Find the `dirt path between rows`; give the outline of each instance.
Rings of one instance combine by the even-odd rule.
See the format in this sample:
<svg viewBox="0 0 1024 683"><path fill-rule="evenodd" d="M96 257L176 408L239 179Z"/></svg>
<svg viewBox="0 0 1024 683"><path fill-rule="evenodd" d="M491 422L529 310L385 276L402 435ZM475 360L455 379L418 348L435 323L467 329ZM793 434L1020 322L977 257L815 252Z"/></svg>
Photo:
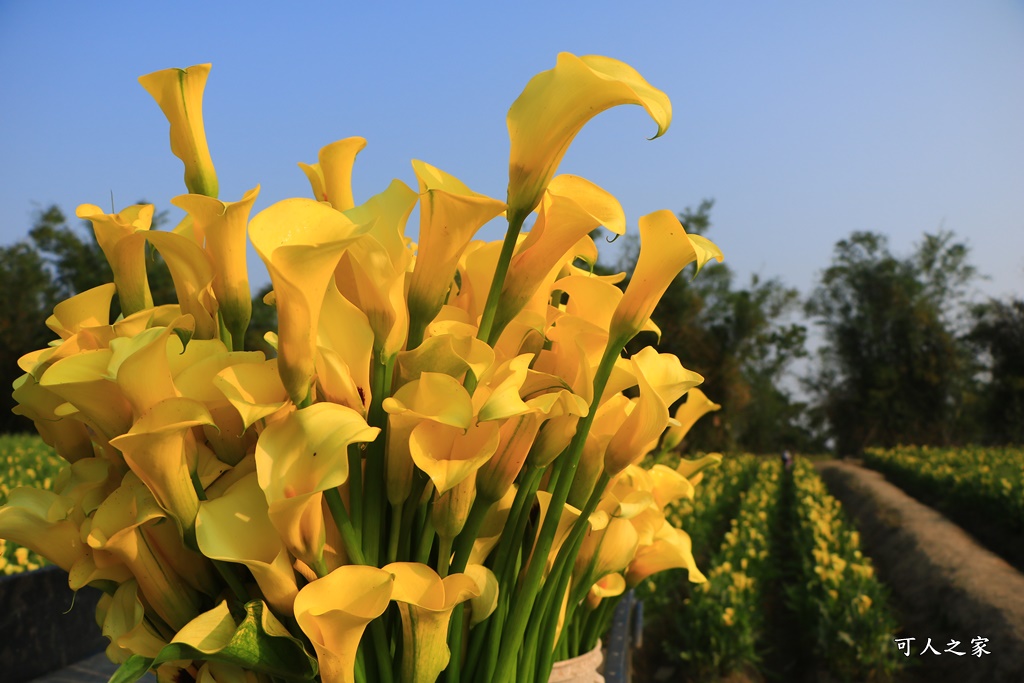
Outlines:
<svg viewBox="0 0 1024 683"><path fill-rule="evenodd" d="M1017 683L1024 681L1024 576L1002 559L979 545L973 538L930 507L925 506L885 480L881 474L847 462L829 461L815 465L834 496L840 500L860 529L863 549L873 558L880 577L891 588L893 604L904 626L899 638L914 638L910 645L908 680L932 683L960 682ZM971 641L977 637L988 638L985 648L990 654L973 657ZM962 657L945 651L953 639L961 642L955 649L967 653ZM924 651L929 638L938 655Z"/></svg>

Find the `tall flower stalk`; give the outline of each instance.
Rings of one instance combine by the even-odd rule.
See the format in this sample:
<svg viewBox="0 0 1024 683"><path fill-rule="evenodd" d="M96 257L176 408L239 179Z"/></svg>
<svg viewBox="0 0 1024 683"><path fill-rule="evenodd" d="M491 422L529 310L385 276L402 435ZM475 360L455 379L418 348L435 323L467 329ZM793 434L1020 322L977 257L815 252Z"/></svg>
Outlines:
<svg viewBox="0 0 1024 683"><path fill-rule="evenodd" d="M221 201L200 115L209 65L159 72L140 78L170 121L172 150L184 162L187 193L172 200L189 215L174 233L149 234L152 206L135 206L109 216L85 204L116 281L60 304L50 322L61 340L24 358L15 396L70 467L51 493L14 492L0 512L0 534L50 555L68 571L73 587L92 584L108 592L100 608L120 681L133 681L152 668L171 678L181 669L200 680L445 681L545 681L554 661L591 648L605 628L618 596L655 568L686 567L691 581L701 581L686 532L665 520L664 508L694 490L705 462L682 461L677 470L641 466L667 429L673 447L710 403L695 387L703 378L650 346L626 359L623 348L645 327L661 295L685 266L723 257L707 239L689 235L669 211L639 217L640 259L626 289L577 265L597 259L591 232L601 226L621 235L628 221L615 196L582 177L555 174L577 132L595 115L620 103L644 106L663 135L672 119L668 97L614 58L562 54L553 69L532 78L507 114L511 148L506 201L485 196L446 171L414 160L417 191L399 180L361 204L352 193L353 166L366 141L355 136L325 146L314 164L303 164L314 198L284 198L249 218L259 187L232 201ZM243 350L251 309L245 258L247 234L270 273L279 328L266 336L278 357ZM170 264L179 303L153 306L142 256L148 241ZM503 213L508 225L504 241L488 243L475 238L482 225ZM111 322L106 312L116 289L125 315ZM405 224L418 204L420 225L415 243ZM690 397L673 419L668 410L689 391Z"/></svg>

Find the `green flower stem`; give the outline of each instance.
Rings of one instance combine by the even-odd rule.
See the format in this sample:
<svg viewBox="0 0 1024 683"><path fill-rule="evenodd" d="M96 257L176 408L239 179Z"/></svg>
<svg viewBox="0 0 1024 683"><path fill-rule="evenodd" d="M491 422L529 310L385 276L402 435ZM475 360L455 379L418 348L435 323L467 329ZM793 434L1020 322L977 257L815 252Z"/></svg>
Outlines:
<svg viewBox="0 0 1024 683"><path fill-rule="evenodd" d="M383 400L390 392L395 362L395 355L382 362L374 363L371 384L372 397L368 417L368 424L381 430L378 436L368 447L365 480L365 494L363 501L362 537L364 554L371 565L377 566L381 551L381 530L386 513L387 499L385 492L385 481L384 462L386 438L387 415L382 406Z"/></svg>
<svg viewBox="0 0 1024 683"><path fill-rule="evenodd" d="M348 482L349 486L349 497L353 529L356 533L356 540L361 548L362 542L361 536L362 524L362 511L363 507L362 494L362 481L363 473L361 444L348 444L347 453L349 472Z"/></svg>
<svg viewBox="0 0 1024 683"><path fill-rule="evenodd" d="M438 568L437 573L442 579L448 576L450 572L450 561L452 553L452 549L453 539L443 536L438 536L438 544L439 548L438 555Z"/></svg>
<svg viewBox="0 0 1024 683"><path fill-rule="evenodd" d="M447 683L460 683L460 677L462 664L461 659L464 613L464 603L460 603L454 608L450 622L448 640L451 653L451 657L448 666L444 672L447 678Z"/></svg>
<svg viewBox="0 0 1024 683"><path fill-rule="evenodd" d="M588 415L580 420L576 433L566 452L559 457L564 472L560 473L550 506L533 551L533 558L503 635L496 672L496 683L509 683L514 661L520 651L529 618L540 589L547 556L553 543L560 515L563 509L582 454L586 438L595 416L602 394L622 347L611 343L606 349L595 376L593 398Z"/></svg>
<svg viewBox="0 0 1024 683"><path fill-rule="evenodd" d="M547 677L553 665L555 650L555 632L562 597L569 588L573 568L583 542L589 522L589 517L593 514L611 477L603 472L575 524L560 549L555 561L551 576L557 577L556 581L549 580L544 587L542 594L542 604L546 604L546 618L541 623L543 628L542 639L539 644L538 676ZM566 609L565 623L569 623L573 618L577 604L585 595L589 585L570 594ZM564 629L560 637L565 638ZM544 616L544 610L538 613Z"/></svg>
<svg viewBox="0 0 1024 683"><path fill-rule="evenodd" d="M494 501L485 501L478 497L474 501L462 531L458 535L454 553L454 559L451 566L451 573L463 572L467 565L475 542L479 534L480 529Z"/></svg>
<svg viewBox="0 0 1024 683"><path fill-rule="evenodd" d="M396 561L398 556L400 537L402 530L403 511L404 503L391 506L391 522L389 532L389 540L386 561L389 564Z"/></svg>
<svg viewBox="0 0 1024 683"><path fill-rule="evenodd" d="M508 227L495 269L482 315L477 339L483 340L493 347L496 336L500 334L501 329L493 327L501 292L522 226L530 212L525 213L515 213L508 217Z"/></svg>
<svg viewBox="0 0 1024 683"><path fill-rule="evenodd" d="M417 547L415 561L424 564L428 564L432 548L435 535L435 531L428 512L425 514L425 518ZM424 508L429 504L424 504Z"/></svg>
<svg viewBox="0 0 1024 683"><path fill-rule="evenodd" d="M338 488L333 488L324 492L326 501L344 542L350 558L357 564L364 565L368 564L360 546L355 543L356 534ZM390 653L390 647L384 624L381 619L374 619L370 624L372 642L371 647L374 653L377 665L376 669L381 683L394 683L394 678ZM372 667L367 667L368 680L372 680Z"/></svg>
<svg viewBox="0 0 1024 683"><path fill-rule="evenodd" d="M521 548L526 525L528 521L528 514L545 468L529 467L522 478L507 519L505 530L513 528L512 534L502 533L498 545L493 566L501 587L500 595L511 591L514 580L514 567L517 551Z"/></svg>

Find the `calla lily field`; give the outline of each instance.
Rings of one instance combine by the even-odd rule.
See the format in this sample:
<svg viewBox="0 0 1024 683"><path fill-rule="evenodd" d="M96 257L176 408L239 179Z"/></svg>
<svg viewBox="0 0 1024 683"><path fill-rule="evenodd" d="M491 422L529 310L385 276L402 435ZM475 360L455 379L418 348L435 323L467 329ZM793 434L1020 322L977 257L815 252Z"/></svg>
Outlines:
<svg viewBox="0 0 1024 683"><path fill-rule="evenodd" d="M203 124L202 100L211 65L159 71L138 79L169 120L171 152L183 162L186 193L168 200L187 214L172 231L151 230L155 207L137 204L109 214L92 203L79 206L76 214L91 223L115 280L60 302L47 322L57 339L19 361L24 374L14 385L18 409L66 463L50 489L18 487L0 510L0 537L25 546L67 571L72 590L94 585L104 592L97 614L120 683L136 680L152 669L165 681L184 671L198 682L546 681L554 664L597 649L620 595L657 571L684 567L691 582L703 582L683 520L666 512L695 489L719 455L652 465L646 455L674 450L694 421L717 406L700 393L701 376L649 345L627 355L623 349L641 331L657 330L650 318L664 291L685 267L723 259L713 242L687 231L668 209L635 218L642 246L632 276L596 274L595 228L624 234L628 220L613 194L580 176L558 174L558 166L577 133L593 116L621 104L641 105L663 135L672 118L670 99L631 67L613 58L561 53L554 68L532 77L507 113L510 148L508 194L503 200L475 192L468 181L420 160L411 161L416 186L397 180L365 201L352 196L352 171L367 140L353 136L322 147L316 163L299 165L311 184L311 197L284 199L251 216L260 188L223 200ZM249 239L268 270L279 327L265 336L277 357L243 349L253 306L246 257ZM150 250L158 251L172 274L178 303L155 306L146 275ZM503 215L509 225L503 241L476 240L482 225ZM406 224L418 209L418 232ZM115 295L121 314L110 319ZM669 408L688 395L673 417Z"/></svg>

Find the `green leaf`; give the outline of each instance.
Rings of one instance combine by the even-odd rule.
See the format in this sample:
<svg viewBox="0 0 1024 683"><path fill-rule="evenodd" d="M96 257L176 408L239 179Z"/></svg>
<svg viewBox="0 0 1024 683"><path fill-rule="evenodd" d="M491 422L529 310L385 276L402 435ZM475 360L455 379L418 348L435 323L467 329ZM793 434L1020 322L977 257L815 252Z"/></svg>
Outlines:
<svg viewBox="0 0 1024 683"><path fill-rule="evenodd" d="M246 615L240 624L236 624L225 601L206 613L200 615L184 626L169 644L162 649L153 664L158 665L173 660L198 660L217 661L235 665L247 670L264 673L277 678L289 680L312 680L318 672L317 660L306 651L301 641L294 637L262 601L254 600L245 604Z"/></svg>
<svg viewBox="0 0 1024 683"><path fill-rule="evenodd" d="M153 664L154 660L140 655L132 655L116 670L107 683L133 683L138 680L149 671Z"/></svg>

